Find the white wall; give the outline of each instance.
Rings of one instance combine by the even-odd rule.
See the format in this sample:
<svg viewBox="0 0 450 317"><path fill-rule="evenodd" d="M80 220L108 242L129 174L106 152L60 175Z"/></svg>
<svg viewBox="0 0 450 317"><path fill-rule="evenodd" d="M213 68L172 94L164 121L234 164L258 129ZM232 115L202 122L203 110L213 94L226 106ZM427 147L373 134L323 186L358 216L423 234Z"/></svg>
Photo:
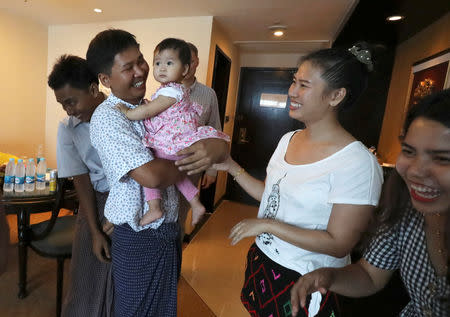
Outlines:
<svg viewBox="0 0 450 317"><path fill-rule="evenodd" d="M44 144L45 126L45 106L47 55L47 27L19 16L0 10L0 69L1 77L0 94L1 98L0 111L2 119L0 125L0 151L21 156L35 157L38 144Z"/></svg>
<svg viewBox="0 0 450 317"><path fill-rule="evenodd" d="M67 25L54 25L49 27L48 36L48 65L47 74L49 74L56 59L63 54L72 54L84 57L90 41L97 33L109 28L118 28L126 30L135 35L141 46L141 50L151 66L154 47L163 39L169 37L177 37L193 43L198 47L199 56L209 56L212 25L213 18L209 16L199 17L149 19L118 21L102 23ZM50 165L56 166L56 137L58 122L66 115L62 108L56 101L52 90L47 88L46 126L45 135L46 152ZM199 65L197 72L197 77L201 82L205 82L207 74L207 60ZM147 98L155 91L159 85L150 74L147 86Z"/></svg>
<svg viewBox="0 0 450 317"><path fill-rule="evenodd" d="M278 67L295 68L302 54L293 54L285 53L273 54L253 53L249 53L241 52L240 57L240 61L241 67Z"/></svg>

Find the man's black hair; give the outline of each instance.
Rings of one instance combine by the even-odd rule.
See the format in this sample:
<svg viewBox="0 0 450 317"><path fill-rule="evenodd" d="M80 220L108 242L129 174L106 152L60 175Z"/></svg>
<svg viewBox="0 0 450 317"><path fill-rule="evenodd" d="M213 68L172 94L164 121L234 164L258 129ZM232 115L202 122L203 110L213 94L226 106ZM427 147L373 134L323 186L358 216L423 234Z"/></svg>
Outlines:
<svg viewBox="0 0 450 317"><path fill-rule="evenodd" d="M56 61L48 78L48 84L52 90L56 90L62 88L67 84L74 88L85 90L89 89L89 88L92 83L99 84L98 78L91 72L85 59L72 55L63 55Z"/></svg>
<svg viewBox="0 0 450 317"><path fill-rule="evenodd" d="M140 47L134 35L126 31L118 29L108 29L97 34L90 42L86 55L86 59L89 67L97 77L99 73L103 73L109 75L111 74L111 69L114 63L115 56L120 53L131 47Z"/></svg>

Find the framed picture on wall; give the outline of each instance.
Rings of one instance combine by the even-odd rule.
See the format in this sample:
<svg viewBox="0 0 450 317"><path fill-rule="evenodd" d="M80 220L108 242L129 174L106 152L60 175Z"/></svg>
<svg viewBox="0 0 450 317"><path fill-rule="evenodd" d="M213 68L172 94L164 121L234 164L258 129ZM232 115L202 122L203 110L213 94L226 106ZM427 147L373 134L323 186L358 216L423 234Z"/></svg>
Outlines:
<svg viewBox="0 0 450 317"><path fill-rule="evenodd" d="M424 59L417 62L412 65L412 83L410 87L407 105L405 112L414 104L415 104L422 98L430 94L450 87L450 49L446 49L446 50Z"/></svg>

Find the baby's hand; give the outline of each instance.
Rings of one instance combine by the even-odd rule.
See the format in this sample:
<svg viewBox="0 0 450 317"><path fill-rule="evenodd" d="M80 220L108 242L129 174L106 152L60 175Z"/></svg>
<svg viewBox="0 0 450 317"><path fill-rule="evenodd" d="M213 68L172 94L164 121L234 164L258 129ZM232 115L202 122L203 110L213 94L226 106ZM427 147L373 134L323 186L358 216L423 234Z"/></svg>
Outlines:
<svg viewBox="0 0 450 317"><path fill-rule="evenodd" d="M118 110L122 113L122 114L127 115L127 113L129 109L127 106L121 103L119 103L114 107Z"/></svg>

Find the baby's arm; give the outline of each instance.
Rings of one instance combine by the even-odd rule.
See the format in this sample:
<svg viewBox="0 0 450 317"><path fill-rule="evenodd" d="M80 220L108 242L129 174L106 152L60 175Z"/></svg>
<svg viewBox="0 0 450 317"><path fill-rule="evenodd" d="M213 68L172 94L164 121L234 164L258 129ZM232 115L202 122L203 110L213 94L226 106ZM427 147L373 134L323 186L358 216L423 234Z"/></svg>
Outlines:
<svg viewBox="0 0 450 317"><path fill-rule="evenodd" d="M155 99L147 103L142 104L137 107L133 109L129 108L125 105L121 103L117 104L116 108L125 115L128 119L133 120L142 120L150 117L150 118L155 116L164 111L178 101L174 98L160 95Z"/></svg>

